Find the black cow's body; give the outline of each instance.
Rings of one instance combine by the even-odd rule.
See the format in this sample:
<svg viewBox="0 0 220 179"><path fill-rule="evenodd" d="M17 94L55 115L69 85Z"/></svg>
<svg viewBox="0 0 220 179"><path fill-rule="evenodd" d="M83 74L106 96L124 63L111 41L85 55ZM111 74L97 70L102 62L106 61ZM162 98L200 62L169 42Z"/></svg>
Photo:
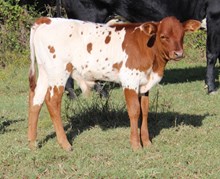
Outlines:
<svg viewBox="0 0 220 179"><path fill-rule="evenodd" d="M208 86L208 93L215 91L214 76L214 67L216 62L220 55L220 0L135 0L137 1L131 0L62 0L65 9L69 18L74 18L78 19L91 21L96 22L104 22L109 16L113 14L117 14L132 22L158 21L167 16L176 16L180 21L184 21L190 19L194 19L201 20L207 17L207 70L206 83Z"/></svg>
<svg viewBox="0 0 220 179"><path fill-rule="evenodd" d="M64 8L66 9L67 14L69 18L74 18L93 21L100 22L104 22L106 18L114 13L120 15L128 20L128 21L133 22L158 21L167 16L176 16L179 20L183 21L187 20L191 18L202 20L205 16L206 12L205 12L208 0L174 0L176 1L170 0L135 0L137 1L131 0L97 0L62 0Z"/></svg>

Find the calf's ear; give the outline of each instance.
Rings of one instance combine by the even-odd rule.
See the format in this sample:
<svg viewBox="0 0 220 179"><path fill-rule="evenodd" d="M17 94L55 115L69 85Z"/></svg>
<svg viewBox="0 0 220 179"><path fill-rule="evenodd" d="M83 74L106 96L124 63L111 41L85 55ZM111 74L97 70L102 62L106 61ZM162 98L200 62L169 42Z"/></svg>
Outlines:
<svg viewBox="0 0 220 179"><path fill-rule="evenodd" d="M194 31L198 30L200 28L201 24L201 22L196 20L188 20L184 22L183 21L183 25L184 31L188 32L189 31L193 32Z"/></svg>
<svg viewBox="0 0 220 179"><path fill-rule="evenodd" d="M155 35L157 31L157 27L158 23L152 22L146 22L148 23L144 23L142 26L142 29L144 32L146 34L150 36L151 36Z"/></svg>

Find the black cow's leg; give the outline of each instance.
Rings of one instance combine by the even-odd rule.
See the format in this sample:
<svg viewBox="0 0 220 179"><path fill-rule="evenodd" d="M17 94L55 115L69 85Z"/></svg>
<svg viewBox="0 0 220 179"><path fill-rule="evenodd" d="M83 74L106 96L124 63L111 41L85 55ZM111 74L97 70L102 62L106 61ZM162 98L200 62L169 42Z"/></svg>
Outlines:
<svg viewBox="0 0 220 179"><path fill-rule="evenodd" d="M71 99L75 99L76 98L76 94L74 92L74 88L73 90L74 86L74 82L72 78L70 77L69 77L66 84L65 89L68 93L69 98Z"/></svg>
<svg viewBox="0 0 220 179"><path fill-rule="evenodd" d="M100 94L100 98L101 97L107 98L109 95L108 90L107 92L104 88L104 83L103 85L104 82L97 81L94 87L94 90L98 92Z"/></svg>
<svg viewBox="0 0 220 179"><path fill-rule="evenodd" d="M76 94L74 92L74 82L72 78L70 77L69 77L66 84L65 89L66 92L67 90L68 94L68 95L70 99L74 99L76 98ZM103 86L104 86L103 83L104 82L101 82L97 81L94 87L94 90L98 92L100 94L100 98L101 97L107 98L109 96L108 91L105 90Z"/></svg>
<svg viewBox="0 0 220 179"><path fill-rule="evenodd" d="M215 82L215 65L217 60L217 56L207 51L207 65L206 76L206 80L205 82L208 87L208 92L209 94L214 92L216 91Z"/></svg>

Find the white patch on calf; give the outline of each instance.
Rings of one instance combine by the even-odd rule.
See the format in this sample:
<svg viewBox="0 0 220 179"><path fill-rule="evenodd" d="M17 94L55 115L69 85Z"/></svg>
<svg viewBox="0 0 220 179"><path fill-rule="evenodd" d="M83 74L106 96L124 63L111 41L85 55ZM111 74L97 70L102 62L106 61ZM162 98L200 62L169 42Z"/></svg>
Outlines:
<svg viewBox="0 0 220 179"><path fill-rule="evenodd" d="M135 90L136 93L140 93L139 92L140 79L145 78L145 74L144 72L140 72L139 70L127 68L128 67L123 66L120 71L119 77L123 88L124 90L124 88L131 89Z"/></svg>
<svg viewBox="0 0 220 179"><path fill-rule="evenodd" d="M162 77L160 76L156 73L152 71L149 73L149 79L147 83L140 86L140 92L139 90L140 94L142 94L148 92L152 87L161 81Z"/></svg>
<svg viewBox="0 0 220 179"><path fill-rule="evenodd" d="M162 77L160 76L156 73L152 71L152 68L149 69L146 73L135 69L130 69L126 67L122 67L120 71L120 80L122 84L123 89L125 88L134 90L137 94L140 94L148 92L152 87L161 81Z"/></svg>

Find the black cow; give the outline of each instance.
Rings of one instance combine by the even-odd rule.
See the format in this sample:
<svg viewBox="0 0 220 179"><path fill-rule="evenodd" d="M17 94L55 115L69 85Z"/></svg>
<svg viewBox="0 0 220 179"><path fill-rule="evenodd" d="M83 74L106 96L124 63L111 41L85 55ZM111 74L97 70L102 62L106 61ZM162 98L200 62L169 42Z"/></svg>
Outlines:
<svg viewBox="0 0 220 179"><path fill-rule="evenodd" d="M215 90L215 65L218 58L220 61L220 1L218 0L209 0L207 8L207 41L206 50L207 64L206 83L208 86L208 92L214 92Z"/></svg>
<svg viewBox="0 0 220 179"><path fill-rule="evenodd" d="M167 16L176 16L180 21L184 21L190 19L194 19L201 20L207 17L207 45L206 49L207 53L207 68L206 79L205 81L208 86L208 93L212 93L216 91L215 84L215 80L214 67L218 58L220 57L220 0L135 0L137 1L131 0L62 0L63 6L65 9L69 18L73 18L97 22L104 22L109 16L113 14L117 14L132 22L158 21Z"/></svg>

